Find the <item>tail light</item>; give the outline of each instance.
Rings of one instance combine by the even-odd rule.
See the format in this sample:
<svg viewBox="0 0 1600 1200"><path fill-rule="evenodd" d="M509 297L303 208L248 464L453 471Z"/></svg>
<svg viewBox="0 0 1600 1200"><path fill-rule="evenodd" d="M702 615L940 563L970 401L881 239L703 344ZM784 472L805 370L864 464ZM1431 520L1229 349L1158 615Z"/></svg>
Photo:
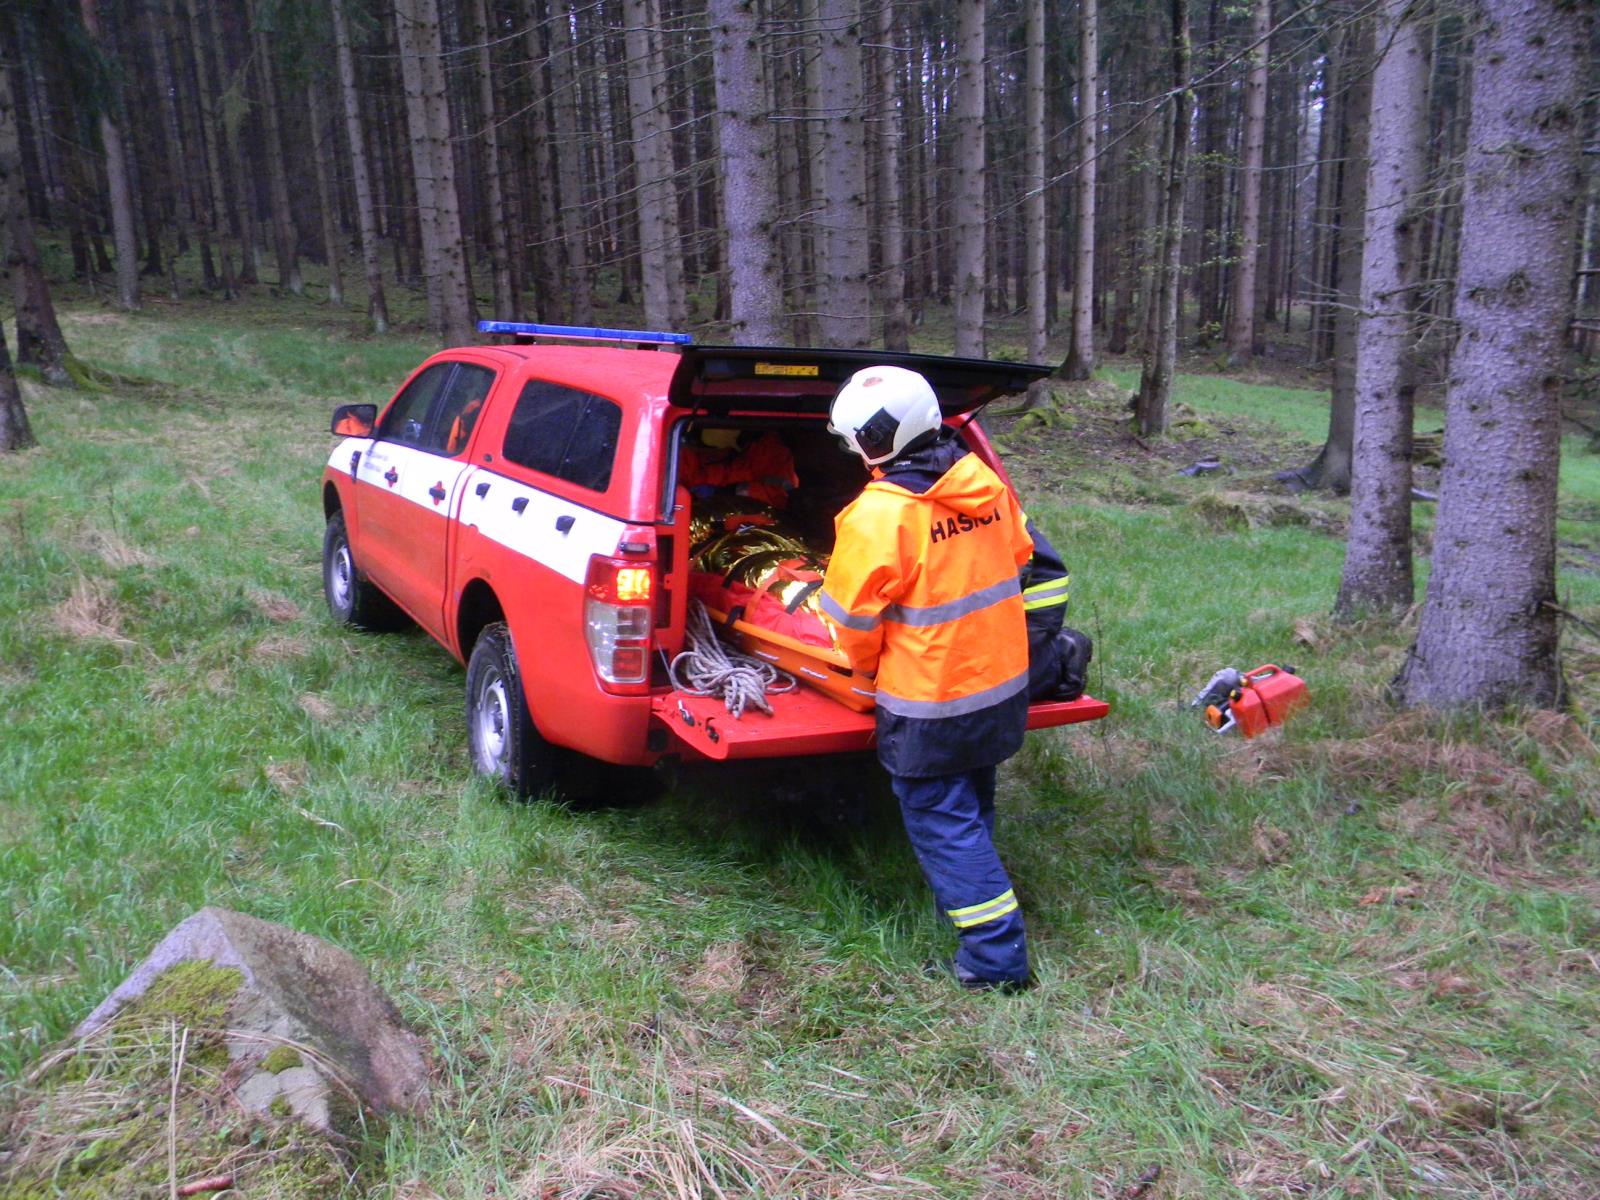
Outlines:
<svg viewBox="0 0 1600 1200"><path fill-rule="evenodd" d="M590 559L585 590L585 635L596 673L604 684L631 685L647 683L649 675L649 658L656 583L652 564L595 556Z"/></svg>

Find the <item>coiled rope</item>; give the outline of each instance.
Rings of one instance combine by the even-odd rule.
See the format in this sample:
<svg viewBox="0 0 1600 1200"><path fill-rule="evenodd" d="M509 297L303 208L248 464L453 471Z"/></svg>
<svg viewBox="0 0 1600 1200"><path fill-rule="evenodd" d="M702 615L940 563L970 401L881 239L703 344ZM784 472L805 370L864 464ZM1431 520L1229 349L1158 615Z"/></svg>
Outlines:
<svg viewBox="0 0 1600 1200"><path fill-rule="evenodd" d="M766 695L792 692L798 685L795 677L758 658L731 650L718 638L711 618L704 604L696 599L692 604L687 625L687 648L670 661L669 674L674 686L686 694L721 697L733 718L739 719L745 710L752 707L770 715L772 710Z"/></svg>

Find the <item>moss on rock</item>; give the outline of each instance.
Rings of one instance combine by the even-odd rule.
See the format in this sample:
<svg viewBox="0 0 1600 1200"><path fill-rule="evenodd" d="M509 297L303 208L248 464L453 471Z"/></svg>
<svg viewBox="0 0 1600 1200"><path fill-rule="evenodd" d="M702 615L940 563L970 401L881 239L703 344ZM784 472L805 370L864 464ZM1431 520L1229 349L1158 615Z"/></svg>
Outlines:
<svg viewBox="0 0 1600 1200"><path fill-rule="evenodd" d="M289 1046L281 1045L276 1047L261 1060L260 1069L273 1075L303 1065L303 1059L298 1051Z"/></svg>

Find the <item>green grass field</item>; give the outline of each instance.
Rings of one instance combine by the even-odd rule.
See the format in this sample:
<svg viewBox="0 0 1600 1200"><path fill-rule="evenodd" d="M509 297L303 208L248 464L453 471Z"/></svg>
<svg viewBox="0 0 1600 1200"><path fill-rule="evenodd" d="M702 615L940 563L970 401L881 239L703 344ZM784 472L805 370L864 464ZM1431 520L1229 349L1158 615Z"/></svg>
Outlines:
<svg viewBox="0 0 1600 1200"><path fill-rule="evenodd" d="M919 963L950 946L891 809L854 816L795 808L714 776L656 799L589 811L514 803L466 777L461 670L423 635L360 636L332 626L320 598L318 478L334 403L380 399L430 347L418 338L367 339L354 316L287 302L249 308L156 305L132 318L76 304L65 323L80 357L146 382L95 394L26 390L40 448L0 463L0 913L0 1113L27 1100L29 1071L174 923L205 903L233 907L331 939L365 960L436 1054L435 1105L351 1148L349 1192L398 1197L1444 1197L1590 1197L1600 1194L1599 758L1589 735L1600 646L1574 628L1567 652L1579 713L1448 719L1392 711L1382 694L1413 629L1329 621L1342 555L1335 502L1305 500L1306 519L1251 506L1249 477L1218 483L1075 447L1107 406L1068 400L1064 425L1006 440L1027 501L1074 566L1074 617L1098 642L1091 688L1115 704L1106 722L1036 736L1004 772L999 844L1023 901L1041 985L1021 998L970 996L919 976ZM1309 680L1315 704L1299 721L1254 743L1216 738L1184 704L1216 667L1288 660ZM1308 453L1324 422L1318 394L1186 375L1177 395L1236 441L1275 436ZM1597 460L1572 453L1563 474L1564 597L1595 625ZM0 1196L93 1195L104 1182L92 1155L44 1181L0 1173ZM264 1174L244 1195L311 1194ZM204 1174L211 1146L185 1145L184 1169Z"/></svg>

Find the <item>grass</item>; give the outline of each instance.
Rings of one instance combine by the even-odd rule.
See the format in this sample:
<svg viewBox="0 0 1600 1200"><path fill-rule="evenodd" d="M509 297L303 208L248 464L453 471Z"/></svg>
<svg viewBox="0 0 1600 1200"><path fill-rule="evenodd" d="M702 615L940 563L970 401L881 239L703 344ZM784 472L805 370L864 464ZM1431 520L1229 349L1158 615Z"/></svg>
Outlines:
<svg viewBox="0 0 1600 1200"><path fill-rule="evenodd" d="M919 963L949 946L891 809L852 814L779 807L759 778L705 775L657 800L586 812L513 804L466 776L459 667L421 635L358 636L330 626L320 598L318 478L334 403L378 399L429 347L419 339L362 337L355 317L285 301L122 316L69 304L67 336L85 360L146 382L99 395L27 390L40 448L7 462L0 480L0 688L0 999L0 1109L27 1102L22 1078L174 923L205 903L227 905L332 939L363 958L434 1048L437 1102L425 1118L397 1121L360 1154L352 1191L395 1197L852 1196L1588 1196L1600 1191L1600 957L1593 862L1600 766L1584 719L1517 713L1494 721L1392 712L1381 692L1413 630L1328 621L1342 555L1335 503L1304 500L1305 524L1273 510L1255 487L1264 467L1219 484L1087 436L1116 406L1081 403L1067 425L1008 440L1031 510L1075 566L1074 620L1097 637L1094 689L1115 703L1099 726L1037 736L1005 771L999 842L1026 910L1041 986L1020 998L971 997L919 976ZM1258 743L1217 739L1183 705L1214 668L1290 659L1311 683L1311 712ZM1320 437L1317 394L1205 378L1183 377L1180 392L1226 445L1299 449ZM1595 461L1568 459L1563 538L1591 545ZM1576 552L1565 565L1564 594L1594 624L1600 592ZM1588 698L1600 653L1574 633L1568 670ZM1247 520L1218 529L1200 497L1240 506ZM35 1194L0 1171L0 1197Z"/></svg>

